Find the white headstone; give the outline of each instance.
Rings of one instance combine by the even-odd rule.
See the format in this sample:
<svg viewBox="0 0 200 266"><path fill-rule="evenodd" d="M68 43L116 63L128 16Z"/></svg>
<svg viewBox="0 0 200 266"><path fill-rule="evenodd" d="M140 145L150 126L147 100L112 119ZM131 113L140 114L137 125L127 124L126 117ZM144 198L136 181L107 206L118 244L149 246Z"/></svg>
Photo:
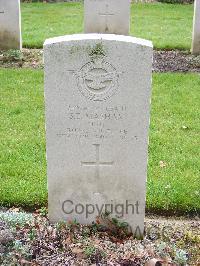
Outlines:
<svg viewBox="0 0 200 266"><path fill-rule="evenodd" d="M22 47L21 32L21 19L20 4L20 0L0 0L0 49L4 50L11 49L21 49Z"/></svg>
<svg viewBox="0 0 200 266"><path fill-rule="evenodd" d="M193 27L193 31L192 48L192 53L195 54L200 54L200 0L196 0L194 4L194 10Z"/></svg>
<svg viewBox="0 0 200 266"><path fill-rule="evenodd" d="M99 213L111 212L111 215L129 223L134 233L138 226L142 233L145 210L145 190L147 170L147 157L150 99L151 92L152 42L127 36L98 34L84 34L59 37L46 40L44 47L45 75L46 127L48 178L49 216L52 222L75 219L84 224L91 223Z"/></svg>
<svg viewBox="0 0 200 266"><path fill-rule="evenodd" d="M130 23L130 0L84 0L84 33L105 33L125 35L129 35Z"/></svg>

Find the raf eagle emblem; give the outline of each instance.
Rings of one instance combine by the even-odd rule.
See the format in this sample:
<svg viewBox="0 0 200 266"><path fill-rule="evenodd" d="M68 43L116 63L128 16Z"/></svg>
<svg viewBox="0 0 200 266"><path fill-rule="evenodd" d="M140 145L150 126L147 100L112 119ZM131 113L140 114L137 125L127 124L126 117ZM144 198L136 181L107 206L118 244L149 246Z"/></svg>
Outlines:
<svg viewBox="0 0 200 266"><path fill-rule="evenodd" d="M115 77L116 73L112 72L110 73L90 73L86 74L85 79L86 82L88 87L95 92L101 91L105 89L112 81Z"/></svg>
<svg viewBox="0 0 200 266"><path fill-rule="evenodd" d="M113 95L118 88L118 82L119 74L113 66L109 63L103 60L96 62L93 61L86 64L80 69L78 77L78 87L82 95L89 99L89 100L98 101L102 101L106 100Z"/></svg>

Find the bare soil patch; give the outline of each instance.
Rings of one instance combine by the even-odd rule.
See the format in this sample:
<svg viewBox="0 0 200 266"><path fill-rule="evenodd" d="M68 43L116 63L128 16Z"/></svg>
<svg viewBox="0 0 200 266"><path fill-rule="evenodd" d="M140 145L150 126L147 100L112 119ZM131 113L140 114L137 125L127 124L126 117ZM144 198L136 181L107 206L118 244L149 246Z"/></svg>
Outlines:
<svg viewBox="0 0 200 266"><path fill-rule="evenodd" d="M154 55L153 68L154 72L200 72L200 55L198 56L191 55L189 52L176 50L174 51L167 51L157 50L159 51L154 51Z"/></svg>
<svg viewBox="0 0 200 266"><path fill-rule="evenodd" d="M7 68L25 68L42 69L43 67L43 50L41 49L22 49L22 52L15 50L4 51L0 51L0 67Z"/></svg>
<svg viewBox="0 0 200 266"><path fill-rule="evenodd" d="M143 240L134 239L132 235L126 235L116 227L110 226L106 228L97 221L92 225L88 226L80 225L75 220L67 223L61 222L55 225L50 224L45 214L45 209L38 210L34 213L28 213L22 212L16 208L11 209L13 210L0 211L0 265L31 265L36 266L41 265L45 266L56 265L88 265L137 266L144 265L148 266L169 265L173 266L180 265L199 265L200 261L200 240L199 229L200 223L199 219L188 220L172 218L168 219L159 217L146 218L145 225L145 236Z"/></svg>
<svg viewBox="0 0 200 266"><path fill-rule="evenodd" d="M196 72L200 73L200 55L198 56L191 55L189 52L176 50L171 51L155 50L154 52L153 67L153 71L162 73L163 72ZM21 53L14 51L0 52L0 67L7 68L24 68L43 69L43 49L23 49Z"/></svg>

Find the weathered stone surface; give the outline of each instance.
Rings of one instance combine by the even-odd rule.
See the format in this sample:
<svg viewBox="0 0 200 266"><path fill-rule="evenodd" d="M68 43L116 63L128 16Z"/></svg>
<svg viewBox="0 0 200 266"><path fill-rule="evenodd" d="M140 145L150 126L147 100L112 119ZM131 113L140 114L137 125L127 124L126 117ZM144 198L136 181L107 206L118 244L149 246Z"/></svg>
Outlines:
<svg viewBox="0 0 200 266"><path fill-rule="evenodd" d="M193 30L192 47L192 54L200 54L200 1L198 0L196 0L194 6L194 11L193 26Z"/></svg>
<svg viewBox="0 0 200 266"><path fill-rule="evenodd" d="M134 233L138 225L143 231L143 221L145 213L145 187L146 179L150 97L151 91L152 49L151 42L144 40L126 36L101 34L85 34L59 37L47 40L44 45L45 77L46 127L48 178L49 208L50 221L69 220L77 219L81 223L91 223L99 213L109 212L130 224Z"/></svg>
<svg viewBox="0 0 200 266"><path fill-rule="evenodd" d="M114 34L129 35L130 23L130 0L84 0L84 25L85 33L107 33Z"/></svg>
<svg viewBox="0 0 200 266"><path fill-rule="evenodd" d="M21 49L22 47L21 32L21 21L20 4L20 0L0 0L0 49L4 50L11 49Z"/></svg>

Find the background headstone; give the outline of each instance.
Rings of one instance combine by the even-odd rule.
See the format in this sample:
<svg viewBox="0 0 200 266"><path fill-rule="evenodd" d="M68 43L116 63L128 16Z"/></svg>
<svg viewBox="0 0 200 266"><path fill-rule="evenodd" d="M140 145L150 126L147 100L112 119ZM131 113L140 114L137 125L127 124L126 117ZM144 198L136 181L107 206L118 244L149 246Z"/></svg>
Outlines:
<svg viewBox="0 0 200 266"><path fill-rule="evenodd" d="M0 49L6 50L9 49L21 49L22 47L21 32L21 19L20 4L20 0L0 0Z"/></svg>
<svg viewBox="0 0 200 266"><path fill-rule="evenodd" d="M200 54L200 0L196 0L194 4L194 10L193 27L193 31L192 48L192 54Z"/></svg>
<svg viewBox="0 0 200 266"><path fill-rule="evenodd" d="M134 233L138 226L142 233L145 211L145 189L147 169L147 159L149 114L151 87L152 53L152 42L127 36L98 34L85 34L60 37L46 40L44 47L45 77L46 129L48 177L49 212L49 217L52 222L77 219L81 223L85 224L93 222L98 214L98 210L109 211L115 216L129 223ZM90 214L86 213L89 208ZM122 208L124 213L120 214Z"/></svg>
<svg viewBox="0 0 200 266"><path fill-rule="evenodd" d="M114 34L129 35L130 23L130 0L84 0L84 33L107 33Z"/></svg>

